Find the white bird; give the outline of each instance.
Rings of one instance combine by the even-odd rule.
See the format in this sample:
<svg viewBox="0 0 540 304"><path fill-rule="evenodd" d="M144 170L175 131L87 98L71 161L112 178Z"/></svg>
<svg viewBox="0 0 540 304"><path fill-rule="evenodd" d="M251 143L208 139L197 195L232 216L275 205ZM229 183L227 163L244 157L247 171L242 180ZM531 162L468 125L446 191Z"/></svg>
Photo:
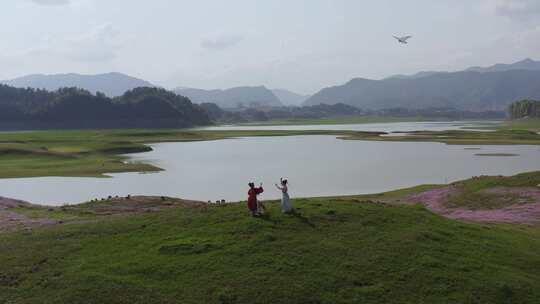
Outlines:
<svg viewBox="0 0 540 304"><path fill-rule="evenodd" d="M407 40L413 37L411 36L407 36L399 37L393 36L394 38L398 40L399 43L406 44L408 43Z"/></svg>

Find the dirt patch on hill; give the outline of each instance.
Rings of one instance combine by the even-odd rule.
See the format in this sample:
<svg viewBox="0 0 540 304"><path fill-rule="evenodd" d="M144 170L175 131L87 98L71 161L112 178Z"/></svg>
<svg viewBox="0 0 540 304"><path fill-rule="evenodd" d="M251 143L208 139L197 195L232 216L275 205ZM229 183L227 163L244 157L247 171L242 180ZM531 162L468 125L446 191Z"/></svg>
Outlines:
<svg viewBox="0 0 540 304"><path fill-rule="evenodd" d="M94 215L119 215L134 214L160 211L169 208L177 206L206 207L205 203L197 201L179 199L175 198L150 196L134 196L129 198L121 197L113 198L105 200L97 201L79 205L73 205L60 207L61 210L66 211L86 213L90 213Z"/></svg>
<svg viewBox="0 0 540 304"><path fill-rule="evenodd" d="M4 210L13 208L28 207L37 207L37 205L34 205L30 203L24 201L0 197L0 210Z"/></svg>
<svg viewBox="0 0 540 304"><path fill-rule="evenodd" d="M206 208L206 204L201 202L163 197L134 196L127 198L113 198L106 200L90 202L85 204L54 207L41 206L18 200L0 197L0 233L22 230L29 231L38 227L64 224L82 222L98 219L107 216L125 216L144 213L161 211L165 209L180 206L185 206Z"/></svg>
<svg viewBox="0 0 540 304"><path fill-rule="evenodd" d="M44 218L30 218L30 217L20 213L14 212L12 210L23 208L44 208L23 201L0 197L0 233L5 232L14 231L22 229L31 229L37 227L56 224L59 223L55 220Z"/></svg>
<svg viewBox="0 0 540 304"><path fill-rule="evenodd" d="M449 200L463 193L463 189L458 185L450 185L417 194L407 197L405 201L412 203L418 203L422 204L431 211L452 219L478 222L509 223L532 224L540 223L540 188L528 187L498 187L482 190L481 192L491 195L496 195L502 199L507 199L512 198L512 202L507 206L502 208L491 210L472 210L464 208L454 208L448 207Z"/></svg>

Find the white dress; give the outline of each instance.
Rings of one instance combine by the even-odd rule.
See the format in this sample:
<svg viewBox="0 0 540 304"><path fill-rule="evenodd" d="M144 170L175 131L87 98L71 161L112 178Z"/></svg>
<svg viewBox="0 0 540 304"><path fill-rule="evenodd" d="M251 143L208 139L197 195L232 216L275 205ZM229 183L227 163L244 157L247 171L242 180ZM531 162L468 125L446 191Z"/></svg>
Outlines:
<svg viewBox="0 0 540 304"><path fill-rule="evenodd" d="M281 202L282 210L283 213L287 213L291 211L292 211L292 206L290 202L290 198L288 192L288 188L287 186L279 187L278 185L278 187L282 192L282 198Z"/></svg>

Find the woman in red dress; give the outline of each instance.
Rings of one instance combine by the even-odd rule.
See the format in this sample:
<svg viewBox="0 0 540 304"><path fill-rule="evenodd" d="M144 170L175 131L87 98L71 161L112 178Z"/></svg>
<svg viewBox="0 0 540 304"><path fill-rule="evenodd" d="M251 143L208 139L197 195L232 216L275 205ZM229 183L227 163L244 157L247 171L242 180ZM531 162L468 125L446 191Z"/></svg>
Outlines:
<svg viewBox="0 0 540 304"><path fill-rule="evenodd" d="M261 194L264 190L262 187L262 183L261 182L260 187L256 188L253 182L252 182L248 184L250 188L248 192L248 207L253 216L256 216L260 215L260 214L258 210L257 195Z"/></svg>

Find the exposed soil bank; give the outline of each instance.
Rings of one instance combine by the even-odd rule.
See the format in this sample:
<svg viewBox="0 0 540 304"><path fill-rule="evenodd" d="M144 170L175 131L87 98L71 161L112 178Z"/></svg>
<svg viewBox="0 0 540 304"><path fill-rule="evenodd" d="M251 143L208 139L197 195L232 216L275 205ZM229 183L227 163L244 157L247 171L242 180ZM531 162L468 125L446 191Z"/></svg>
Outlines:
<svg viewBox="0 0 540 304"><path fill-rule="evenodd" d="M169 208L181 205L188 205L196 207L202 207L206 206L204 203L200 202L169 198L165 197L136 196L128 198L113 198L109 200L99 201L78 205L73 205L58 207L51 207L36 205L26 202L18 200L0 197L0 233L21 230L29 230L40 227L45 226L65 224L94 220L100 217L129 215L160 211Z"/></svg>
<svg viewBox="0 0 540 304"><path fill-rule="evenodd" d="M495 187L481 191L486 194L496 195L500 199L512 200L509 206L503 208L491 210L472 210L464 208L453 208L448 206L449 200L463 194L463 189L457 183L447 186L431 190L410 196L405 200L414 203L420 203L433 212L437 213L452 219L479 222L492 222L509 223L532 224L540 222L540 188L528 187L511 188L507 187Z"/></svg>
<svg viewBox="0 0 540 304"><path fill-rule="evenodd" d="M31 229L37 227L48 225L53 225L58 223L58 221L46 218L31 218L23 214L16 212L11 211L11 210L23 208L36 208L43 209L43 207L37 206L23 201L11 199L0 197L0 233L2 232L15 231L21 229Z"/></svg>

